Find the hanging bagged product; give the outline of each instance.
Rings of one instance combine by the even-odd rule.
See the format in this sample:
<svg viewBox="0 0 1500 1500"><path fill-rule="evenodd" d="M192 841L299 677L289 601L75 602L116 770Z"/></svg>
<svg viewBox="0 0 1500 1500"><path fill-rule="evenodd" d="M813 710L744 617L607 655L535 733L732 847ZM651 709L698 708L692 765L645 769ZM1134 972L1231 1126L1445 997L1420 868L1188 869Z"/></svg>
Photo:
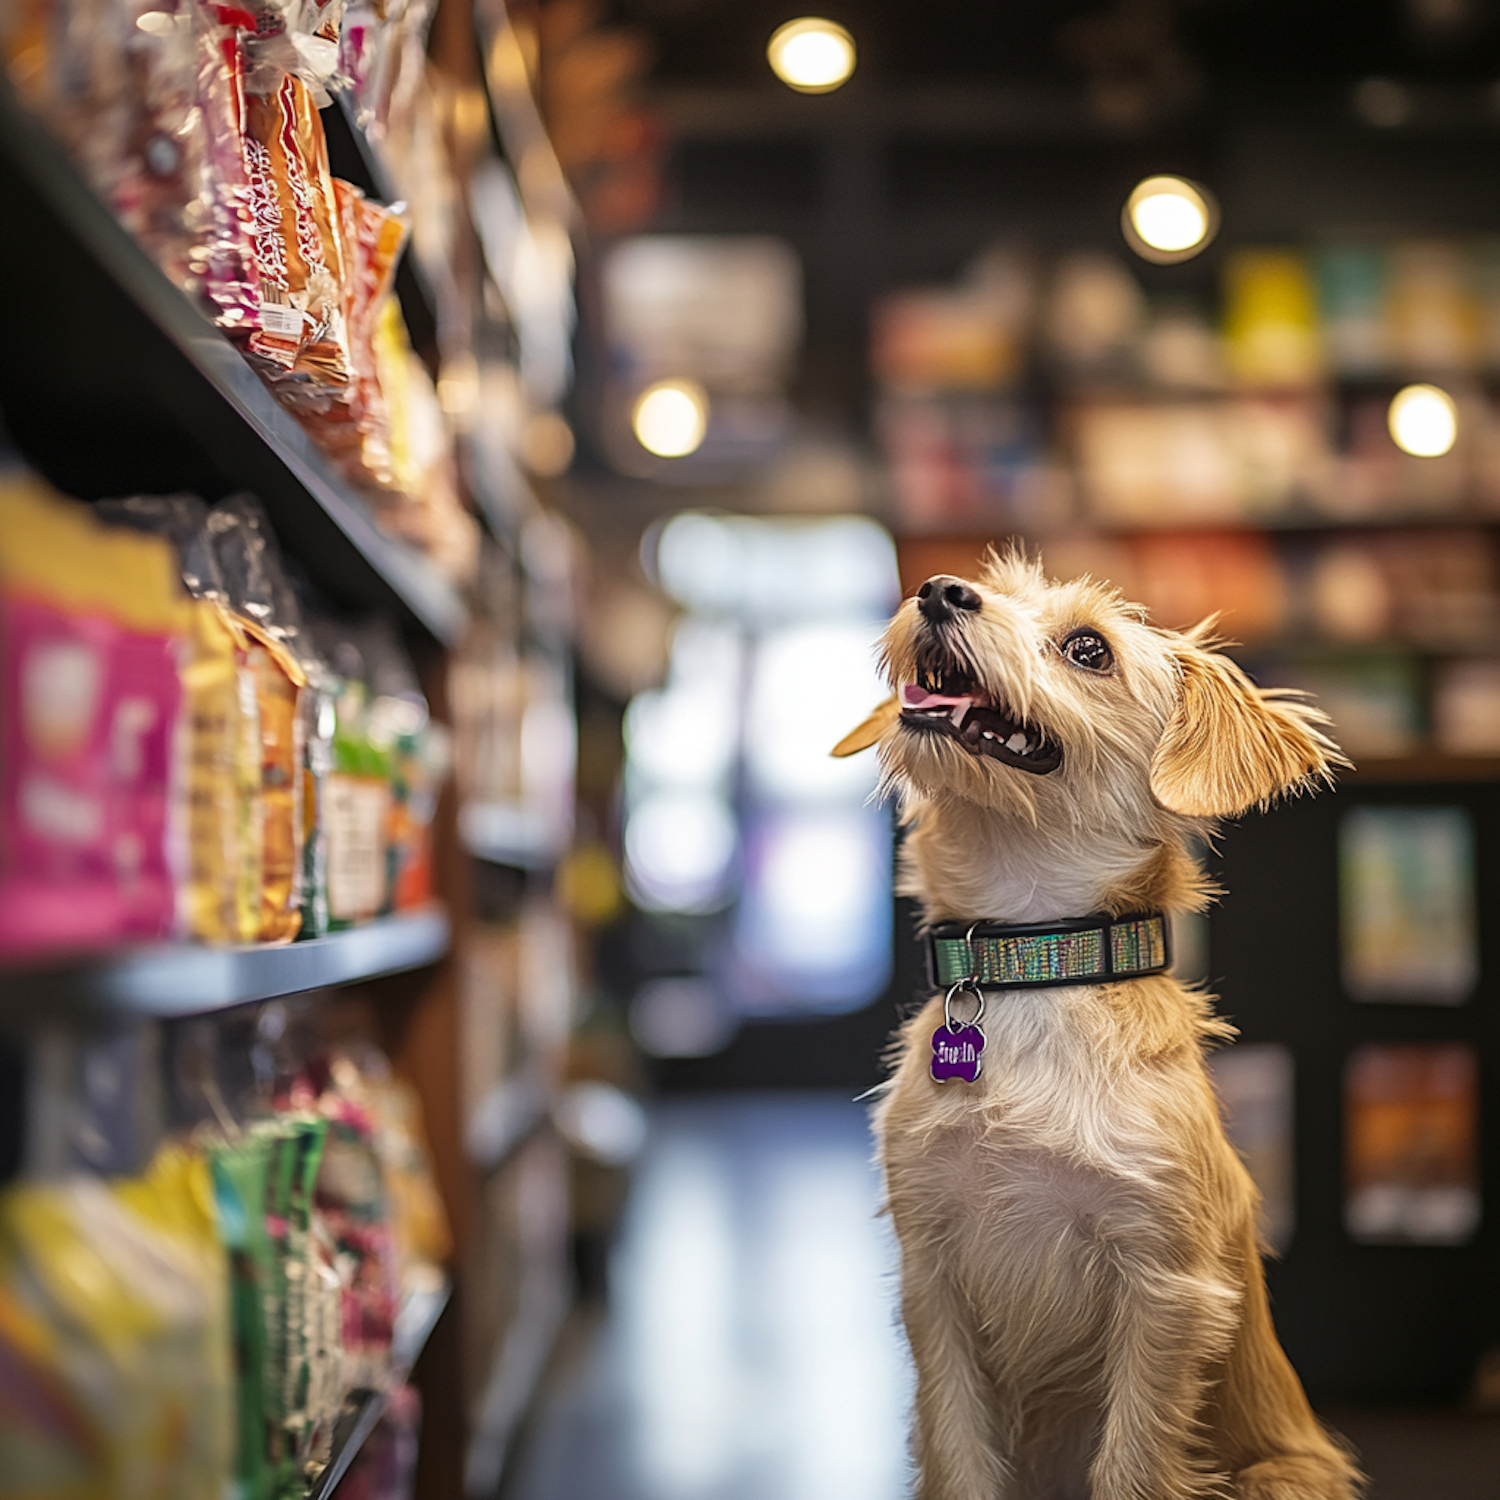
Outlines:
<svg viewBox="0 0 1500 1500"><path fill-rule="evenodd" d="M245 38L253 32L254 18L250 11L208 0L194 0L197 40L197 94L205 169L203 228L193 261L211 316L226 333L237 339L248 339L260 329L261 283L256 255L256 199L248 172L245 142Z"/></svg>

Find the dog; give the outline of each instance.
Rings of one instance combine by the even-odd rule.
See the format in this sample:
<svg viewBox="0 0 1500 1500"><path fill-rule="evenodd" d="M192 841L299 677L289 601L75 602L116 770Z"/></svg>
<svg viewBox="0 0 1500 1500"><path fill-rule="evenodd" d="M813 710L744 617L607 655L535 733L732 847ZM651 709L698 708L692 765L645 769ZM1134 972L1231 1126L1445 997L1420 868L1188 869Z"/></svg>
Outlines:
<svg viewBox="0 0 1500 1500"><path fill-rule="evenodd" d="M916 1368L914 1455L919 1500L1350 1500L1364 1483L1349 1454L1317 1421L1272 1326L1257 1234L1258 1192L1226 1136L1203 1056L1234 1034L1202 992L1171 977L1151 918L1098 930L1148 936L1143 976L987 990L979 978L948 985L903 1028L873 1117L887 1205L900 1243L902 1313ZM1049 581L1034 558L990 553L976 581L935 576L899 608L882 639L882 669L895 694L833 751L844 756L874 745L905 829L898 888L919 900L928 932L948 931L961 963L983 924L1040 924L1201 911L1215 893L1191 852L1219 820L1315 786L1346 765L1322 714L1298 695L1258 689L1215 644L1212 620L1184 633L1158 628L1104 583Z"/></svg>

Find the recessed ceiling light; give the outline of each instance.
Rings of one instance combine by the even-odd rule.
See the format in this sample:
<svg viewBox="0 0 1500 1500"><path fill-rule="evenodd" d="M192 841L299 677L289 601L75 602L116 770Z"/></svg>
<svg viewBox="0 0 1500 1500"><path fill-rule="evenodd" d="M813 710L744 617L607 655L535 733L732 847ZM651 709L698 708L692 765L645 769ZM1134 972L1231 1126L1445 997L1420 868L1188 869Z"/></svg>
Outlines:
<svg viewBox="0 0 1500 1500"><path fill-rule="evenodd" d="M1158 264L1174 264L1195 256L1210 244L1218 229L1219 213L1215 200L1205 188L1178 176L1160 175L1145 179L1133 189L1122 213L1122 227L1128 243L1139 256Z"/></svg>
<svg viewBox="0 0 1500 1500"><path fill-rule="evenodd" d="M788 86L801 92L820 93L832 91L844 83L855 69L856 53L853 38L845 28L827 19L816 17L804 17L787 22L776 30L768 43L767 54L773 71Z"/></svg>
<svg viewBox="0 0 1500 1500"><path fill-rule="evenodd" d="M1388 428L1393 439L1401 450L1416 457L1439 457L1450 451L1456 441L1458 426L1456 406L1450 395L1439 387L1426 384L1414 384L1401 389L1392 400L1388 413Z"/></svg>
<svg viewBox="0 0 1500 1500"><path fill-rule="evenodd" d="M632 429L640 445L655 456L671 458L688 456L700 446L706 433L709 405L706 391L694 380L664 380L649 386L637 399L632 412Z"/></svg>

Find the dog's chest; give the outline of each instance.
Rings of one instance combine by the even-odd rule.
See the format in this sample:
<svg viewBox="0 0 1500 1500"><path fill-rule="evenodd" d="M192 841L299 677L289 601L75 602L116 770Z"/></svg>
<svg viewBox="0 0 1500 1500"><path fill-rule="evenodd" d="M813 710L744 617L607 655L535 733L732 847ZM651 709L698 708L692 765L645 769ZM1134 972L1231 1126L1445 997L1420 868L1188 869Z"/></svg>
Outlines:
<svg viewBox="0 0 1500 1500"><path fill-rule="evenodd" d="M931 1235L984 1244L1088 1245L1104 1238L1114 1243L1152 1234L1179 1172L1160 1114L1160 1081L1148 1070L1125 1068L1099 1043L1098 992L1074 989L1009 993L990 999L984 1022L983 1068L977 1082L934 1082L921 1055L942 1018L941 1004L927 1009L913 1032L912 1048L880 1123L888 1187L896 1220L922 1224Z"/></svg>

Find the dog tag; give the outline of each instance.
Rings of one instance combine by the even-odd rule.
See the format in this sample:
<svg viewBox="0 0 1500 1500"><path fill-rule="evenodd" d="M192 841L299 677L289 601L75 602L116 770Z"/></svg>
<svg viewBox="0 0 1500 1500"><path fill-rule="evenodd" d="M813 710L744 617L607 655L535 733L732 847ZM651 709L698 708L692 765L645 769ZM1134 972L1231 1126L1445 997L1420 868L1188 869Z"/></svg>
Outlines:
<svg viewBox="0 0 1500 1500"><path fill-rule="evenodd" d="M970 1025L951 1029L943 1023L932 1034L933 1057L931 1063L931 1075L937 1082L946 1082L953 1078L972 1083L979 1077L982 1065L982 1052L985 1045L985 1037L978 1026Z"/></svg>

